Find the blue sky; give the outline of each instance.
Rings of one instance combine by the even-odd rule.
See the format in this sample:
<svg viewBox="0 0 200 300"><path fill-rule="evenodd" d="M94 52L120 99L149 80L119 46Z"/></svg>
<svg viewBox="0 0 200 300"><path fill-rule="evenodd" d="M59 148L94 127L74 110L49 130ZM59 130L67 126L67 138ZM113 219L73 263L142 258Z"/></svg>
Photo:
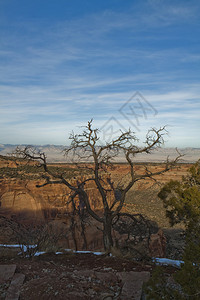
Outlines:
<svg viewBox="0 0 200 300"><path fill-rule="evenodd" d="M21 144L68 144L69 133L73 130L78 132L93 117L95 127L117 131L120 126L125 130L130 127L142 141L148 128L166 126L170 134L166 138L165 147L200 147L200 1L196 0L187 1L149 0L145 1L115 0L84 0L39 0L0 0L0 139L0 143Z"/></svg>

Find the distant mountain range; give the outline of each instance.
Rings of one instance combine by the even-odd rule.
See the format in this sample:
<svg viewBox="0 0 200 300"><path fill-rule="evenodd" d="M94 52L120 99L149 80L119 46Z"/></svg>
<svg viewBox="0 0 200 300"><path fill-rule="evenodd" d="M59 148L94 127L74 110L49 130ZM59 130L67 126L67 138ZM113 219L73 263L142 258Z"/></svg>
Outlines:
<svg viewBox="0 0 200 300"><path fill-rule="evenodd" d="M176 149L174 148L159 148L154 151L150 154L139 154L135 157L135 161L138 162L162 162L166 161L166 158L169 157L169 159L174 159L177 155ZM68 147L65 146L59 145L34 145L34 147L35 147L46 154L48 159L48 162L55 163L64 163L66 162L66 158L63 151ZM200 148L180 148L182 149L178 149L184 156L181 161L182 162L187 163L191 163L196 162L199 158L200 160ZM18 145L4 144L0 144L0 155L8 155L12 153ZM116 162L125 162L125 160L122 152L116 160ZM19 145L22 146L27 146L25 145Z"/></svg>

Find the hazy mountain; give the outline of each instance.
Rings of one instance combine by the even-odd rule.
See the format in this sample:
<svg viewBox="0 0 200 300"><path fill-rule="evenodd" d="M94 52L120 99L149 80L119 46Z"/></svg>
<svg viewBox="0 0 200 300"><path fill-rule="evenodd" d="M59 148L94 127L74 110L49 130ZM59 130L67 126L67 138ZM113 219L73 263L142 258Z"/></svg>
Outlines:
<svg viewBox="0 0 200 300"><path fill-rule="evenodd" d="M138 154L135 159L136 162L161 162L165 161L168 156L170 160L177 156L177 153L175 148L161 148L156 150L150 154ZM63 150L67 148L66 146L60 145L34 145L34 148L35 147L41 151L46 153L49 162L59 162L63 163L66 162L66 158L64 154ZM185 156L182 158L182 162L196 162L199 158L200 160L200 148L190 148L186 147L188 148L183 148L178 150ZM6 155L10 154L14 151L17 146L18 145L4 144L0 144L0 155ZM118 161L123 162L125 161L122 152L117 160ZM26 146L24 145L19 145L22 146Z"/></svg>

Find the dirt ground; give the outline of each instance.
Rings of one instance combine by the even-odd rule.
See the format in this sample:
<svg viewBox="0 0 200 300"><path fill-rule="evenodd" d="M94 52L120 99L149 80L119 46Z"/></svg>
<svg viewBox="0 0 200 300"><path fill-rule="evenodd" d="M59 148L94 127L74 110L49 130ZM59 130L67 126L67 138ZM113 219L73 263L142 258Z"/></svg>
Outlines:
<svg viewBox="0 0 200 300"><path fill-rule="evenodd" d="M97 256L90 254L68 254L64 255L46 254L30 259L17 257L16 255L12 257L11 252L9 258L9 250L7 253L7 258L5 255L0 257L0 265L5 264L17 264L16 272L25 275L25 280L20 293L20 300L33 300L38 299L42 300L57 299L68 299L72 300L85 299L106 299L134 299L122 294L124 280L128 279L133 272L138 272L145 275L152 271L154 267L153 265L145 263L139 263L123 258L119 258L104 256ZM9 284L5 283L0 286L0 299L4 300ZM172 273L176 270L171 267L166 267L166 272Z"/></svg>

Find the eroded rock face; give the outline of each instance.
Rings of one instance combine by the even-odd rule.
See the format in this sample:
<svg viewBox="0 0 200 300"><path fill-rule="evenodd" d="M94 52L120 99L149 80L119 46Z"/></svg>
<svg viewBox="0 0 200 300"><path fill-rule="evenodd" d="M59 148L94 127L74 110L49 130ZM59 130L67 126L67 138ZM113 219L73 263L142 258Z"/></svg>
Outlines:
<svg viewBox="0 0 200 300"><path fill-rule="evenodd" d="M37 202L29 193L21 191L16 192L10 191L11 192L6 192L2 195L1 200L1 204L2 208L8 209L12 210L16 212L25 211L30 211L35 214L35 213L39 212L40 215L41 213L41 203Z"/></svg>
<svg viewBox="0 0 200 300"><path fill-rule="evenodd" d="M55 229L56 227L57 232L65 232L65 237L60 240L60 244L65 248L77 250L101 251L105 250L104 249L102 231L97 229L98 223L91 217L88 215L82 224L78 215L75 216L68 216L63 220L56 220L49 222Z"/></svg>
<svg viewBox="0 0 200 300"><path fill-rule="evenodd" d="M83 229L78 215L72 215L72 205L67 203L69 199L69 190L64 185L49 185L42 188L37 188L36 186L40 181L33 180L29 181L14 179L2 179L0 187L0 215L4 216L14 222L18 222L26 224L36 224L48 222L59 232L61 230L66 233L67 239L64 239L60 242L67 248L81 250L102 250L103 248L102 232L96 229L97 224L95 222L90 216L84 224L86 237L83 236ZM7 225L7 229L1 231L1 241L6 242L2 235L4 231L6 234L6 239L11 233Z"/></svg>
<svg viewBox="0 0 200 300"><path fill-rule="evenodd" d="M13 186L11 183L7 184L5 182L2 184L4 188L0 188L0 213L7 216L16 215L20 218L23 219L35 220L36 221L43 220L44 218L42 203L35 196L35 195L34 191L32 191L28 190L25 186L20 184L17 182L13 182Z"/></svg>
<svg viewBox="0 0 200 300"><path fill-rule="evenodd" d="M165 257L166 253L166 238L162 230L163 229L159 229L157 233L151 235L149 243L149 247L150 253L152 257Z"/></svg>
<svg viewBox="0 0 200 300"><path fill-rule="evenodd" d="M85 227L86 242L84 239L82 224L76 215L73 221L70 215L72 211L72 204L68 202L70 190L64 185L48 185L41 188L36 187L37 184L43 184L42 179L35 180L21 180L18 178L12 178L0 177L0 214L8 217L15 216L22 221L23 220L27 222L41 222L50 221L55 224L54 220L60 218L60 222L68 234L68 241L67 247L73 249L77 248L79 250L99 250L103 249L102 232L96 228L101 226L100 224L90 217L84 225ZM140 252L140 246L143 247L142 241L146 244L148 237L145 233L146 231L145 223L142 230L142 236L139 236L136 231L137 227L132 228L130 226L132 234L126 232L127 228L123 231L122 224L113 230L113 234L115 246L127 248L127 239L130 244L138 245L137 246ZM102 204L97 189L96 190L90 181L86 187L90 200L92 209L98 210L102 210ZM159 235L151 238L151 251L154 255L157 252L161 258L164 254L164 239ZM127 173L127 167L123 166L118 166L115 176L118 178ZM10 165L5 165L6 161L2 161L0 167L7 167L14 168L15 162L9 161ZM136 185L136 189L141 190L146 188L153 183L149 183L145 186L146 183L141 183L144 185ZM78 208L78 203L75 204ZM126 211L127 207L123 209ZM137 166L139 172L139 166Z"/></svg>
<svg viewBox="0 0 200 300"><path fill-rule="evenodd" d="M73 208L71 203L69 202L69 198L70 190L64 185L48 185L41 188L35 187L39 184L44 183L40 180L31 180L9 179L0 179L0 214L19 214L21 209L22 212L23 210L24 218L27 210L28 218L32 217L34 219L37 211L37 219L41 217L41 221L45 219L54 219L57 214L62 214L72 212ZM102 208L102 204L98 196L94 193L93 189L89 187L90 193L90 198L92 210L93 209L97 210ZM78 197L75 199L77 210L78 208L79 201Z"/></svg>
<svg viewBox="0 0 200 300"><path fill-rule="evenodd" d="M58 209L64 207L65 196L67 190L60 186L60 189L49 186L47 190L47 188L40 189L35 186L39 183L36 181L26 181L14 179L10 180L2 179L0 187L0 213L6 216L17 215L22 217L26 219L44 221L45 217L47 218L51 218L51 212L55 211L56 205L54 205L59 203ZM55 218L55 212L54 215Z"/></svg>
<svg viewBox="0 0 200 300"><path fill-rule="evenodd" d="M62 231L66 232L67 238L60 241L66 248L81 250L93 250L98 251L104 249L102 234L102 232L96 228L102 226L91 217L87 217L85 220L84 225L80 221L78 214L74 215L72 213L72 208L70 204L66 205L69 191L65 186L59 185L51 185L41 188L37 188L38 181L5 180L0 187L0 203L1 201L0 213L16 221L16 218L22 222L30 222L35 224L46 221L50 222L55 228L59 227L58 232L62 227ZM145 250L147 255L151 252L151 256L164 257L166 241L161 231L156 234L158 230L155 227L151 233L152 235L150 241L150 250L147 246L148 237L148 231L145 223L141 222L141 235L137 226L134 226L134 222L127 218L123 217L113 231L114 246L117 247L129 250L133 245L136 250L140 252ZM84 226L85 237L83 233L83 225Z"/></svg>

